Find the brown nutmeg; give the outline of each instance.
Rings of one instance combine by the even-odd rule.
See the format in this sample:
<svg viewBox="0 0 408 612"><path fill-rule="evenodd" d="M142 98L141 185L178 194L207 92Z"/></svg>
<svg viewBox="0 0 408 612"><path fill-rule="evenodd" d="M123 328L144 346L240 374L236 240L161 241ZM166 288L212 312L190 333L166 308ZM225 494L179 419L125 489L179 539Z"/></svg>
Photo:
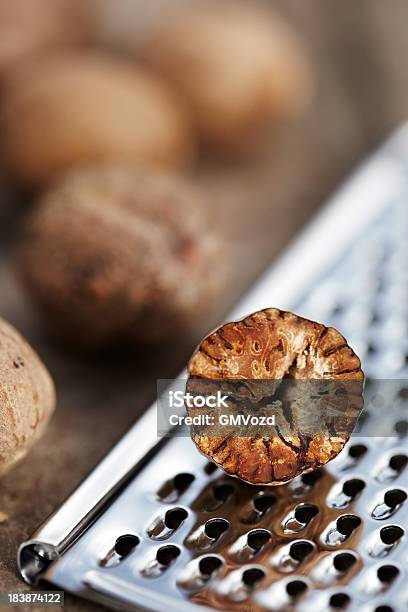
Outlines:
<svg viewBox="0 0 408 612"><path fill-rule="evenodd" d="M216 296L224 277L220 241L208 227L201 194L183 179L152 170L120 167L95 167L73 172L45 195L28 223L20 257L23 277L31 294L41 307L47 322L62 336L74 344L93 349L140 342L155 343L186 333L204 315Z"/></svg>
<svg viewBox="0 0 408 612"><path fill-rule="evenodd" d="M362 389L364 378L359 359L338 331L278 309L267 309L255 313L240 321L225 324L204 339L188 364L189 379L188 388L192 392L214 391L216 381L219 389L228 392L231 411L244 409L251 415L275 415L277 423L267 429L236 429L192 428L192 438L199 450L228 473L252 484L281 484L303 473L319 467L336 457L349 438L362 408ZM191 416L198 411L188 410Z"/></svg>
<svg viewBox="0 0 408 612"><path fill-rule="evenodd" d="M10 80L1 115L2 149L3 163L11 177L27 188L40 187L71 167L96 162L116 162L135 163L140 161L167 167L179 167L190 159L192 146L188 122L177 98L159 78L122 61L97 55L83 54L71 54L52 58L42 58L19 72Z"/></svg>
<svg viewBox="0 0 408 612"><path fill-rule="evenodd" d="M36 3L29 0L1 0L0 5L0 79L12 74L18 65L26 61L31 61L34 56L64 48L73 47L88 41L91 34L90 29L90 22L84 9L84 2L75 0L42 0Z"/></svg>
<svg viewBox="0 0 408 612"><path fill-rule="evenodd" d="M30 449L43 433L55 407L55 389L51 378L47 370L37 355L24 339L7 323L0 318L0 475L4 474L19 460L24 457Z"/></svg>
<svg viewBox="0 0 408 612"><path fill-rule="evenodd" d="M214 0L213 2L200 2L172 11L153 33L142 51L144 58L168 80L184 99L190 110L194 124L204 143L219 150L233 151L246 149L247 145L269 125L275 126L304 111L309 102L313 88L312 69L303 46L292 28L271 10L247 3Z"/></svg>

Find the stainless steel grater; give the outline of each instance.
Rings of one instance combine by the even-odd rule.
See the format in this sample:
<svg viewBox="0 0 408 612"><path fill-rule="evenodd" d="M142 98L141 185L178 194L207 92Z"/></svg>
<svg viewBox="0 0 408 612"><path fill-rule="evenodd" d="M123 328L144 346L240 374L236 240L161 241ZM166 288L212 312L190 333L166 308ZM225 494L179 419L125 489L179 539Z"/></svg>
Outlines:
<svg viewBox="0 0 408 612"><path fill-rule="evenodd" d="M379 612L408 610L408 464L408 126L388 141L349 181L273 267L260 280L231 314L231 319L264 307L277 306L340 328L361 357L371 393L380 379L392 379L393 411L380 395L369 404L358 430L341 454L323 470L304 475L281 487L254 487L230 478L204 459L187 438L156 438L156 405L152 406L53 516L19 549L19 568L24 579L32 585L42 581L113 607L135 610L171 611L209 609L236 610L357 610Z"/></svg>

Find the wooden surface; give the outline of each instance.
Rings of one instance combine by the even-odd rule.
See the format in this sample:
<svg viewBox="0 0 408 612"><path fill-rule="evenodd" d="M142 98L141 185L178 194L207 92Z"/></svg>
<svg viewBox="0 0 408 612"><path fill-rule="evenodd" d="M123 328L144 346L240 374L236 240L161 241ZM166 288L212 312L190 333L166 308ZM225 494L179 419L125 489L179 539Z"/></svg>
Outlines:
<svg viewBox="0 0 408 612"><path fill-rule="evenodd" d="M273 3L293 21L304 34L315 57L319 75L319 90L313 107L307 117L298 124L282 131L257 159L240 165L203 167L197 173L197 181L206 186L210 213L231 247L232 272L224 301L214 315L214 322L220 319L243 291L277 254L358 160L408 115L408 72L405 65L408 58L408 3L404 0L357 0L351 3L332 0L281 0ZM12 263L14 236L26 208L16 205L13 194L4 194L0 202L0 315L15 325L38 350L55 377L59 396L58 410L44 438L31 454L0 482L0 511L9 517L0 524L0 590L20 589L24 587L16 573L16 551L18 546L66 497L132 423L154 397L156 379L175 376L192 350L194 338L186 345L173 345L160 354L102 356L94 362L64 353L44 337L34 312L15 279ZM67 596L67 610L91 610L99 607Z"/></svg>

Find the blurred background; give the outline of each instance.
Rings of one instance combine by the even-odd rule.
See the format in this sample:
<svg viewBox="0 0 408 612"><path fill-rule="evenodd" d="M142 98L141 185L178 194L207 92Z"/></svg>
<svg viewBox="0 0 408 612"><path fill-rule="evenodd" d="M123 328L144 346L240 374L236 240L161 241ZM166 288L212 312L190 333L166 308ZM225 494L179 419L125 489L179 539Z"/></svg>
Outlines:
<svg viewBox="0 0 408 612"><path fill-rule="evenodd" d="M401 0L389 4L379 0L339 3L335 0L240 2L149 0L0 0L0 316L16 326L39 352L55 379L59 397L57 411L45 436L25 460L2 479L0 489L0 589L22 588L15 567L16 548L65 498L155 397L156 379L174 377L184 365L199 338L227 315L228 310L317 210L350 170L408 116L408 72L407 3ZM130 230L126 237L130 259L125 286L144 276L156 288L158 306L148 291L133 314L128 294L115 294L115 302L101 302L113 283L108 273L98 276L98 289L81 286L81 297L65 306L75 274L83 275L99 259L120 265L124 254L116 251L121 232L115 233L126 208ZM153 343L136 335L130 347L122 343L127 330L122 326L114 342L105 342L100 329L91 330L100 341L90 352L74 341L94 318L121 319L121 306L140 328L140 311L153 327L163 314L163 303L174 306L177 323L191 310L199 312L185 334L182 323ZM195 255L172 265L174 235ZM183 301L173 294L184 280L203 307L187 296ZM69 348L55 330L60 326L74 339ZM207 235L217 239L217 260L206 245ZM69 609L91 609L93 604L68 600ZM166 202L178 212L173 226L166 217ZM217 275L221 266L224 272L215 289L203 284ZM117 166L125 169L126 179L109 174ZM179 211L177 189L188 192ZM144 225L150 201L156 213ZM90 205L98 207L93 224L88 214ZM49 261L48 285L41 279ZM163 251L155 250L155 230ZM148 255L144 261L139 252L140 244ZM155 189L165 175L164 189ZM71 267L54 263L72 261ZM174 272L175 283L166 282Z"/></svg>

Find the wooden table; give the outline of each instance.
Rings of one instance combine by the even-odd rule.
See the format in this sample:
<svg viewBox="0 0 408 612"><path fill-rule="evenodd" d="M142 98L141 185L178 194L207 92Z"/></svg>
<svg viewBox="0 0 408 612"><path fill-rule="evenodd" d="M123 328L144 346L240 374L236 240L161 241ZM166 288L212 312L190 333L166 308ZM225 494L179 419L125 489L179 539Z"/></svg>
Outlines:
<svg viewBox="0 0 408 612"><path fill-rule="evenodd" d="M275 3L302 31L315 55L319 74L319 90L313 107L305 119L275 135L273 141L257 159L237 165L216 164L203 166L197 171L197 181L205 186L208 194L208 206L214 222L230 245L232 270L228 289L213 318L217 322L257 275L267 266L356 162L408 115L408 72L405 65L408 58L408 3L404 0L362 0L340 3L336 0L280 0ZM6 194L0 201L0 315L15 325L37 349L54 375L59 393L58 410L45 436L28 457L0 482L0 511L9 517L0 524L0 590L20 589L24 587L16 573L16 551L18 546L66 497L132 423L154 397L156 379L173 377L184 363L200 333L183 346L168 346L166 353L145 355L139 359L123 356L106 356L92 362L76 355L66 354L45 337L28 300L23 294L13 274L12 253L19 221L27 209L16 205L14 194ZM90 610L98 607L67 595L66 608L70 610Z"/></svg>

